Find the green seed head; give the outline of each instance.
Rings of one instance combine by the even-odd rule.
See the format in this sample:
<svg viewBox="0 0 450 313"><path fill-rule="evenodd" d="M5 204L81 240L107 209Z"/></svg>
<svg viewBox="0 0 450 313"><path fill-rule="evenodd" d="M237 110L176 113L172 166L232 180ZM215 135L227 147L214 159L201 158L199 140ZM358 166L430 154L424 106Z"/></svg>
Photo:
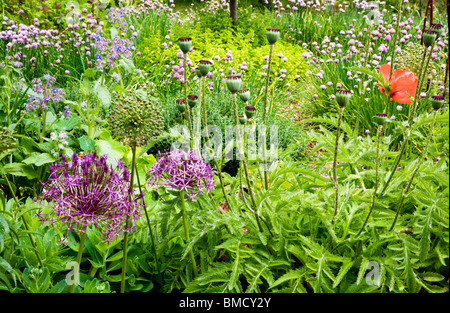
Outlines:
<svg viewBox="0 0 450 313"><path fill-rule="evenodd" d="M350 100L351 96L352 96L351 91L344 89L338 89L336 95L336 100L338 104L341 108L346 106Z"/></svg>
<svg viewBox="0 0 450 313"><path fill-rule="evenodd" d="M154 139L164 131L164 120L162 114L162 108L159 107L156 100L144 96L128 95L123 98L116 99L114 104L111 108L108 117L110 128L114 137L123 143L131 146L135 145L139 146L144 145L149 141Z"/></svg>
<svg viewBox="0 0 450 313"><path fill-rule="evenodd" d="M241 83L242 85L241 76L239 75L235 75L231 76L228 76L226 80L226 83L227 87L231 93L237 93L240 89Z"/></svg>
<svg viewBox="0 0 450 313"><path fill-rule="evenodd" d="M203 60L199 61L198 69L199 69L202 76L206 76L209 72L212 64L210 61L206 60Z"/></svg>
<svg viewBox="0 0 450 313"><path fill-rule="evenodd" d="M387 114L385 113L377 113L375 119L376 123L381 126L382 126L386 123L387 119Z"/></svg>
<svg viewBox="0 0 450 313"><path fill-rule="evenodd" d="M238 119L240 124L245 125L247 121L247 119L245 115L240 115Z"/></svg>
<svg viewBox="0 0 450 313"><path fill-rule="evenodd" d="M189 95L187 96L188 100L188 104L191 108L195 107L196 103L197 105L198 100L198 96L194 95Z"/></svg>
<svg viewBox="0 0 450 313"><path fill-rule="evenodd" d="M248 119L252 119L255 114L256 110L257 109L253 106L246 106L245 109L245 114L247 118Z"/></svg>
<svg viewBox="0 0 450 313"><path fill-rule="evenodd" d="M431 29L436 31L437 33L437 38L441 37L442 33L444 30L444 25L438 23L434 23L432 24L431 25Z"/></svg>
<svg viewBox="0 0 450 313"><path fill-rule="evenodd" d="M431 97L431 104L434 110L437 111L443 106L445 99L443 96L439 96L435 95Z"/></svg>
<svg viewBox="0 0 450 313"><path fill-rule="evenodd" d="M185 99L181 98L183 99L177 99L176 102L177 109L178 109L180 113L184 113L186 111L185 100Z"/></svg>
<svg viewBox="0 0 450 313"><path fill-rule="evenodd" d="M423 42L426 47L430 47L435 41L437 37L437 31L432 29L425 29L423 35Z"/></svg>
<svg viewBox="0 0 450 313"><path fill-rule="evenodd" d="M248 102L250 98L250 90L247 88L243 89L240 89L238 92L238 94L241 100L245 101L243 102Z"/></svg>
<svg viewBox="0 0 450 313"><path fill-rule="evenodd" d="M192 45L192 41L190 37L180 37L178 40L178 44L180 48L184 54L188 53Z"/></svg>
<svg viewBox="0 0 450 313"><path fill-rule="evenodd" d="M280 29L274 28L267 28L266 31L266 36L268 41L270 45L272 45L276 43L280 35Z"/></svg>

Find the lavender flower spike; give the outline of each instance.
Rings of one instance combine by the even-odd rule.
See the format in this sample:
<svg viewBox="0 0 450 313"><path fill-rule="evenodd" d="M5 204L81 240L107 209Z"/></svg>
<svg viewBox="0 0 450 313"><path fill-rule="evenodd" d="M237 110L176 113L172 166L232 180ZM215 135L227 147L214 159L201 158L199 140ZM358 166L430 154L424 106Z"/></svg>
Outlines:
<svg viewBox="0 0 450 313"><path fill-rule="evenodd" d="M129 186L130 174L120 160L116 169L107 165L105 155L98 157L95 152L91 155L80 156L74 153L70 162L65 161L64 155L62 163L50 165L50 176L48 181L43 183L42 192L37 201L42 205L42 209L38 212L38 216L41 221L50 224L56 228L61 227L67 231L67 236L70 231L85 233L87 227L94 226L98 228L102 235L101 239L106 242L114 241L124 230L125 220L129 218L129 231L135 228L136 221L139 217L142 204L138 201L143 195L130 199L129 194Z"/></svg>
<svg viewBox="0 0 450 313"><path fill-rule="evenodd" d="M184 152L176 149L170 152L166 151L163 156L159 152L159 160L151 167L149 185L151 186L177 189L180 191L185 191L189 199L196 200L197 195L213 190L215 185L214 174L211 166L193 151Z"/></svg>

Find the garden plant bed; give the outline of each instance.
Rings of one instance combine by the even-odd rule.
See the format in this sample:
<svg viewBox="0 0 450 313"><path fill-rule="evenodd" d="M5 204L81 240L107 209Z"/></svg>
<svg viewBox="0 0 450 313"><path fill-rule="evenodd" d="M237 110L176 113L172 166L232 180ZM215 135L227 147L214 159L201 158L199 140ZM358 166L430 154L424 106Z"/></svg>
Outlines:
<svg viewBox="0 0 450 313"><path fill-rule="evenodd" d="M384 1L299 0L185 1L162 0L110 1L87 0L67 1L42 0L38 2L7 0L2 2L2 24L0 28L0 287L3 293L109 293L190 294L176 303L184 308L214 305L192 294L233 293L262 293L261 306L271 307L266 294L309 293L449 293L449 201L448 28L447 1L390 0Z"/></svg>

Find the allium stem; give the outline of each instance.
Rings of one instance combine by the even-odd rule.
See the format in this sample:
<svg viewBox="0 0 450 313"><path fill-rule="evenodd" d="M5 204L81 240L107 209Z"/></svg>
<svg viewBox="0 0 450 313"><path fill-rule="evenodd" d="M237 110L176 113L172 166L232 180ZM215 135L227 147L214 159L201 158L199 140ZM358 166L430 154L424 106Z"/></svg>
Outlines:
<svg viewBox="0 0 450 313"><path fill-rule="evenodd" d="M333 165L333 180L335 191L334 211L332 221L333 225L335 223L335 219L337 215L338 207L339 190L337 172L337 162L338 150L340 133L341 123L344 107L339 107L339 112L337 130L336 136L335 147Z"/></svg>
<svg viewBox="0 0 450 313"><path fill-rule="evenodd" d="M361 234L365 227L373 211L375 204L376 199L377 197L377 193L379 181L379 165L380 161L379 152L379 148L381 139L382 127L380 124L378 127L377 139L376 156L376 168L375 166L376 173L376 177L373 196L371 206L368 214L361 228L356 236L358 237Z"/></svg>
<svg viewBox="0 0 450 313"><path fill-rule="evenodd" d="M184 190L181 190L180 193L181 206L183 218L183 222L185 237L185 238L188 243L190 239L189 235L189 231L187 218L185 205ZM194 276L195 277L197 277L198 273L197 272L197 267L194 255L192 250L191 248L189 252L193 268Z"/></svg>
<svg viewBox="0 0 450 313"><path fill-rule="evenodd" d="M84 232L82 232L78 235L80 235L80 240L79 245L76 262L78 266L80 266L83 252L86 235ZM73 293L75 292L75 289L77 285L76 283L73 283L71 286L70 292Z"/></svg>
<svg viewBox="0 0 450 313"><path fill-rule="evenodd" d="M127 261L128 236L128 228L129 218L127 215L126 219L125 224L123 244L123 257L122 264L121 285L120 292L124 294L125 288L126 269ZM135 141L133 138L133 145L131 146L132 152L132 164L130 180L129 193L129 198L132 202L134 187L134 176L136 161L136 148Z"/></svg>
<svg viewBox="0 0 450 313"><path fill-rule="evenodd" d="M159 266L159 261L157 252L155 242L151 225L150 220L148 215L147 206L146 206L144 198L142 198L143 205L145 213L147 223L151 238L153 251L155 256L155 261L158 274L159 278L161 274ZM139 174L136 175L140 193L142 194L142 190L140 181L139 176ZM135 163L135 169L137 174L137 166Z"/></svg>
<svg viewBox="0 0 450 313"><path fill-rule="evenodd" d="M433 114L433 120L424 150L422 158L418 163L406 187L406 190L403 192L401 201L396 213L394 220L389 230L390 231L392 231L395 226L397 220L403 206L404 202L404 201L408 195L414 179L420 168L427 157L429 144L431 140L433 130L435 125L437 112L436 109Z"/></svg>

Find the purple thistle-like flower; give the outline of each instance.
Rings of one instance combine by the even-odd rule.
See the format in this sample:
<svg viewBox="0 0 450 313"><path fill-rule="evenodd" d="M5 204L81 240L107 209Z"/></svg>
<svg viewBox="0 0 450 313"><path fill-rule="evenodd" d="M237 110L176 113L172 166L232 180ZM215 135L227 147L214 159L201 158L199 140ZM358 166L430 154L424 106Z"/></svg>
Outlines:
<svg viewBox="0 0 450 313"><path fill-rule="evenodd" d="M149 185L151 186L177 189L186 193L189 199L195 200L198 195L214 189L215 183L213 170L210 165L193 151L186 152L181 150L174 150L170 152L166 151L163 156L159 153L159 160L151 167Z"/></svg>
<svg viewBox="0 0 450 313"><path fill-rule="evenodd" d="M50 165L50 175L48 181L43 183L42 192L36 201L42 205L42 209L37 214L41 221L50 224L56 228L61 228L67 231L67 236L70 231L85 234L87 227L94 226L98 228L102 235L101 239L106 242L112 241L124 231L129 231L135 228L136 221L140 215L140 209L142 204L138 201L143 195L133 198L129 196L130 173L120 160L116 168L107 165L107 159L105 155L99 157L95 153L79 157L75 152L69 163L64 156L62 162ZM128 229L125 229L125 222L128 217Z"/></svg>

